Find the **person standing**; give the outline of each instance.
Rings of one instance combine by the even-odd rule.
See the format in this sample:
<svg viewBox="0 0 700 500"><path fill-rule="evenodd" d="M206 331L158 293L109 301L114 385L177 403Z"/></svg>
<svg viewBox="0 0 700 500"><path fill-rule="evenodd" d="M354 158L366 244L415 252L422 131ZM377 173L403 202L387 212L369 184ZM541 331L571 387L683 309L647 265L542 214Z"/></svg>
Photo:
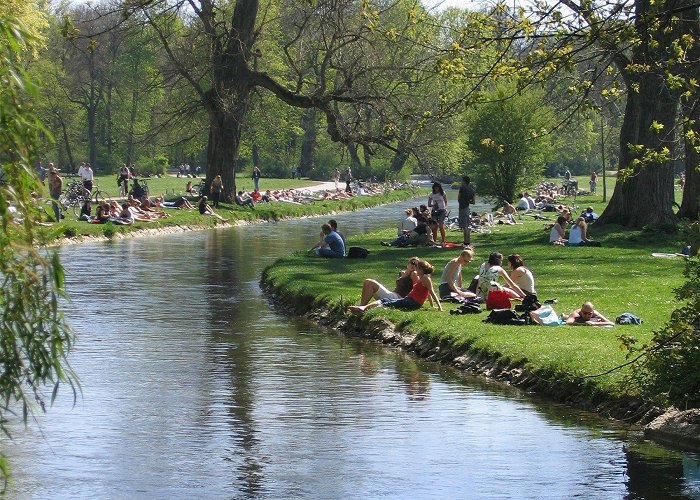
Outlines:
<svg viewBox="0 0 700 500"><path fill-rule="evenodd" d="M337 193L339 190L340 172L336 167L334 175L335 189Z"/></svg>
<svg viewBox="0 0 700 500"><path fill-rule="evenodd" d="M129 191L128 186L128 181L130 177L130 171L127 165L125 163L120 167L119 176L119 187L121 196L127 196Z"/></svg>
<svg viewBox="0 0 700 500"><path fill-rule="evenodd" d="M352 192L351 185L352 180L353 180L351 167L349 165L348 167L345 176L346 186L345 191L349 193Z"/></svg>
<svg viewBox="0 0 700 500"><path fill-rule="evenodd" d="M432 191L428 198L428 207L431 208L431 218L437 222L441 238L441 243L444 244L446 239L444 226L444 222L446 217L448 200L440 182L435 182L432 186ZM437 241L437 230L433 230L433 240Z"/></svg>
<svg viewBox="0 0 700 500"><path fill-rule="evenodd" d="M90 164L91 163L83 163L78 171L78 175L81 177L84 189L90 194L92 193L94 176L94 173Z"/></svg>
<svg viewBox="0 0 700 500"><path fill-rule="evenodd" d="M60 222L62 216L61 215L60 207L57 201L62 193L63 180L59 175L57 169L52 169L49 173L49 193L52 200L52 206L55 216L56 222Z"/></svg>
<svg viewBox="0 0 700 500"><path fill-rule="evenodd" d="M212 199L213 207L218 209L221 195L223 188L223 184L222 180L221 175L217 175L213 180L210 188Z"/></svg>
<svg viewBox="0 0 700 500"><path fill-rule="evenodd" d="M597 185L597 176L598 178L596 171L593 171L591 174L589 183L590 187L590 190L591 194L595 193Z"/></svg>
<svg viewBox="0 0 700 500"><path fill-rule="evenodd" d="M463 245L465 248L470 245L470 204L475 204L475 191L470 185L470 176L463 176L458 195L458 221L459 225L463 230Z"/></svg>
<svg viewBox="0 0 700 500"><path fill-rule="evenodd" d="M254 166L252 174L252 179L254 183L254 189L259 191L259 180L261 176L261 172L258 166Z"/></svg>

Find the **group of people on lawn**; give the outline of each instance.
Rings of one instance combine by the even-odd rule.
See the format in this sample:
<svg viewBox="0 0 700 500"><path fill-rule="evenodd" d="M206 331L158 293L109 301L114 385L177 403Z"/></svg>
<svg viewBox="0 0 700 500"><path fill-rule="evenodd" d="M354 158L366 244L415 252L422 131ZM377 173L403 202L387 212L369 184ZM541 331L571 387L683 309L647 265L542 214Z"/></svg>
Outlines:
<svg viewBox="0 0 700 500"><path fill-rule="evenodd" d="M528 295L536 296L535 281L531 270L526 267L523 259L518 253L510 255L507 259L510 270L510 274L502 267L503 255L497 252L491 253L486 261L480 265L478 273L467 288L462 285L462 268L474 259L473 249L468 248L446 263L441 276L437 295L434 290L432 276L435 270L434 266L427 261L414 256L409 259L405 268L401 270L396 280L395 287L391 290L375 279L365 279L363 283L360 304L348 307L352 314L361 314L370 309L383 306L405 310L419 310L426 301L439 310L443 310L441 300L467 300L472 299L486 302L487 309L510 308L510 300L524 300ZM566 324L574 325L608 326L614 323L595 309L591 302L585 302L582 306L567 317ZM505 298L505 305L500 301Z"/></svg>

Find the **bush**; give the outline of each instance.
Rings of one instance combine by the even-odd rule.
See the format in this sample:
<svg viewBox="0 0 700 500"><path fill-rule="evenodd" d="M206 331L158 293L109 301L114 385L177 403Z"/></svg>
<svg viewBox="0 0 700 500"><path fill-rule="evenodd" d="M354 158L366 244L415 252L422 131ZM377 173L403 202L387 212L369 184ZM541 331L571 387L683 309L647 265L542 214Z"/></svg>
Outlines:
<svg viewBox="0 0 700 500"><path fill-rule="evenodd" d="M63 233L64 237L69 238L73 238L77 236L77 232L76 228L68 226L63 229Z"/></svg>
<svg viewBox="0 0 700 500"><path fill-rule="evenodd" d="M633 375L644 393L653 400L665 405L670 404L682 408L700 407L700 330L700 260L696 257L688 259L684 273L688 281L673 292L682 305L671 314L671 318L664 328L654 333L651 343L641 347L642 354L641 361L635 368ZM635 348L631 346L629 355L636 355Z"/></svg>
<svg viewBox="0 0 700 500"><path fill-rule="evenodd" d="M163 155L159 155L152 158L142 159L136 164L136 171L137 175L142 175L146 174L151 175L162 175L166 174L169 161L167 157Z"/></svg>
<svg viewBox="0 0 700 500"><path fill-rule="evenodd" d="M113 225L111 224L106 224L103 229L103 233L105 237L109 239L113 238L116 233L116 231Z"/></svg>

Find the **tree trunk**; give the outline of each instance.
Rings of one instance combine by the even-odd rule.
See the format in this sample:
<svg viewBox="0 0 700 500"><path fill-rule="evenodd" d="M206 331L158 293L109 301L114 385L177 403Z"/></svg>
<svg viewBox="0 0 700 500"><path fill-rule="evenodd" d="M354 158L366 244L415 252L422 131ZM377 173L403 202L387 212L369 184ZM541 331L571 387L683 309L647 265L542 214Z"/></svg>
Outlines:
<svg viewBox="0 0 700 500"><path fill-rule="evenodd" d="M676 125L677 95L669 93L661 76L650 73L639 76L639 92L629 91L620 138L620 169L631 169L632 173L626 180L619 179L609 203L599 220L600 224L616 223L633 228L641 228L646 225L657 227L676 223L676 218L673 211L674 195L672 156L662 161L645 161L640 164L635 163L648 151L658 152L666 146L673 154L674 146L673 131ZM664 127L657 133L652 126L655 121ZM631 148L636 145L642 145L645 151L638 153Z"/></svg>
<svg viewBox="0 0 700 500"><path fill-rule="evenodd" d="M256 142L253 142L251 150L251 154L253 166L260 166L260 159L259 150L258 146Z"/></svg>
<svg viewBox="0 0 700 500"><path fill-rule="evenodd" d="M362 164L358 154L357 145L354 143L348 143L347 146L350 158L350 165L352 169L353 173L355 177L357 176L362 167Z"/></svg>
<svg viewBox="0 0 700 500"><path fill-rule="evenodd" d="M696 144L686 139L685 144L685 182L680 210L678 214L680 218L686 218L692 220L698 220L699 216L700 176L700 154L696 149ZM690 129L698 130L700 127L700 105L696 102L692 109L686 118L691 123L686 122L686 132Z"/></svg>
<svg viewBox="0 0 700 500"><path fill-rule="evenodd" d="M87 107L87 124L88 146L88 160L94 170L97 170L97 149L96 126L96 122L97 104L89 103Z"/></svg>
<svg viewBox="0 0 700 500"><path fill-rule="evenodd" d="M210 124L207 157L207 164L205 186L205 194L209 195L209 187L215 176L221 175L224 188L221 201L229 202L233 200L236 191L235 174L237 160L240 146L241 126L239 121L232 115L221 110L215 117L210 112Z"/></svg>
<svg viewBox="0 0 700 500"><path fill-rule="evenodd" d="M312 108L304 111L302 115L302 127L304 131L304 138L301 147L300 170L308 174L313 171L315 167L315 162L316 144L318 131L317 110Z"/></svg>
<svg viewBox="0 0 700 500"><path fill-rule="evenodd" d="M409 156L407 149L400 144L395 152L389 167L390 172L397 173L402 170Z"/></svg>

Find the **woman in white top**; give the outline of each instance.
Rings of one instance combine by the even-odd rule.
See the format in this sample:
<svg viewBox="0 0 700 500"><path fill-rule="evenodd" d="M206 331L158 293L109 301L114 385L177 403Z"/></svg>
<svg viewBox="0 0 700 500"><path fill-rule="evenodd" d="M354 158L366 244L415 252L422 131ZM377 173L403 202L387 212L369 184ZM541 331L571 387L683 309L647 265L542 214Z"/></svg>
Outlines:
<svg viewBox="0 0 700 500"><path fill-rule="evenodd" d="M575 246L586 245L589 241L586 234L587 226L584 217L579 217L575 223L570 230L569 239L567 245L571 246Z"/></svg>
<svg viewBox="0 0 700 500"><path fill-rule="evenodd" d="M512 271L510 275L511 280L524 292L532 295L536 295L533 273L525 267L522 257L517 253L509 256L508 259L509 265Z"/></svg>
<svg viewBox="0 0 700 500"><path fill-rule="evenodd" d="M550 237L549 242L555 244L562 244L566 243L566 232L565 234L566 218L563 216L559 216L556 223L553 226L550 232Z"/></svg>
<svg viewBox="0 0 700 500"><path fill-rule="evenodd" d="M526 295L514 281L510 277L501 266L503 255L498 252L494 252L489 255L488 260L480 266L478 276L477 295L486 299L492 283L500 276L505 281L508 286L501 288L508 293L510 299L524 298Z"/></svg>
<svg viewBox="0 0 700 500"><path fill-rule="evenodd" d="M439 182L435 182L432 186L432 191L428 198L428 207L431 208L431 216L438 224L438 228L440 232L442 243L444 243L446 238L445 235L444 222L446 217L447 207L447 198L442 186ZM437 241L437 230L434 230L433 235L433 240Z"/></svg>

